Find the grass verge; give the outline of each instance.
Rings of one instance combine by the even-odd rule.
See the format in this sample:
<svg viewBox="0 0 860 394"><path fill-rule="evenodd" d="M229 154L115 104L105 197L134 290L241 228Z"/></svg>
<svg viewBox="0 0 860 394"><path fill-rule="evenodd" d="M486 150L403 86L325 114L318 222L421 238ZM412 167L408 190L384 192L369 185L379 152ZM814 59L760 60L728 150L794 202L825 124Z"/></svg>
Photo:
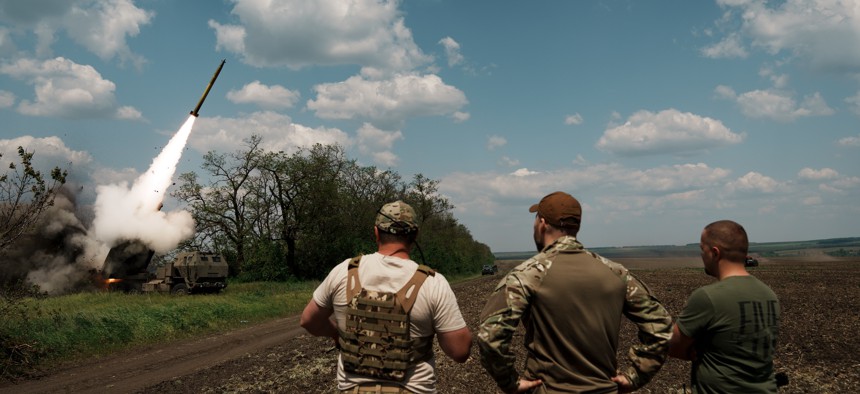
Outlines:
<svg viewBox="0 0 860 394"><path fill-rule="evenodd" d="M16 345L17 359L6 359L7 365L0 363L0 376L9 379L28 375L35 368L45 368L56 363L105 354L123 349L229 330L242 326L300 313L310 298L318 282L279 283L269 282L231 284L222 294L207 295L176 296L165 294L83 293L47 298L0 299L0 310L8 312L0 322L0 335L5 347Z"/></svg>

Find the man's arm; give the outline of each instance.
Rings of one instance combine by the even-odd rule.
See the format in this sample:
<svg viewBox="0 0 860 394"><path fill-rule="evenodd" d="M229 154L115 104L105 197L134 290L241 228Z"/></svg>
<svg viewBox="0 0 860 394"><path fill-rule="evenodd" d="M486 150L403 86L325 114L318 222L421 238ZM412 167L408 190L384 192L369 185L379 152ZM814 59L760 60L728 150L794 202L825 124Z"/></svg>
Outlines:
<svg viewBox="0 0 860 394"><path fill-rule="evenodd" d="M635 345L630 348L628 355L632 365L624 374L630 385L627 389L638 389L648 382L660 370L668 355L669 341L672 334L672 318L660 302L653 296L645 285L630 273L626 271L627 292L624 313L638 328L640 344Z"/></svg>
<svg viewBox="0 0 860 394"><path fill-rule="evenodd" d="M309 333L316 336L324 336L337 339L338 335L338 331L334 321L330 319L334 309L321 308L313 299L309 301L300 318L300 326Z"/></svg>
<svg viewBox="0 0 860 394"><path fill-rule="evenodd" d="M468 360L470 353L472 342L472 335L468 327L464 327L457 330L446 332L440 332L436 334L441 348L445 354L456 362L462 363Z"/></svg>
<svg viewBox="0 0 860 394"><path fill-rule="evenodd" d="M514 366L516 358L510 349L512 337L525 313L529 308L529 300L532 295L532 287L539 284L547 270L538 260L529 260L513 270L502 280L488 300L481 314L477 340L481 356L481 364L505 393L520 392L521 388L533 387L541 382L520 381L518 373ZM538 283L530 285L531 280Z"/></svg>
<svg viewBox="0 0 860 394"><path fill-rule="evenodd" d="M669 343L669 356L681 359L691 361L695 359L694 344L694 339L683 334L676 322L673 326L673 333Z"/></svg>

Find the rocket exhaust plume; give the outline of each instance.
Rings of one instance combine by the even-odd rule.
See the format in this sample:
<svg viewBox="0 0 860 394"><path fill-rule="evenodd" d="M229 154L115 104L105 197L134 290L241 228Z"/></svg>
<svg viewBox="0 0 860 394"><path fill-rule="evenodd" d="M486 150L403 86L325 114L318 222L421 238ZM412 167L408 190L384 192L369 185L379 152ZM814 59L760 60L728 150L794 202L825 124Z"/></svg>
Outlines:
<svg viewBox="0 0 860 394"><path fill-rule="evenodd" d="M130 189L125 183L117 185L101 185L97 187L97 196L95 204L95 217L92 230L95 237L112 246L124 240L139 240L160 254L166 252L194 234L194 223L190 213L183 210L165 213L159 210L172 179L196 117L190 116L164 149L153 161L148 170L135 180Z"/></svg>

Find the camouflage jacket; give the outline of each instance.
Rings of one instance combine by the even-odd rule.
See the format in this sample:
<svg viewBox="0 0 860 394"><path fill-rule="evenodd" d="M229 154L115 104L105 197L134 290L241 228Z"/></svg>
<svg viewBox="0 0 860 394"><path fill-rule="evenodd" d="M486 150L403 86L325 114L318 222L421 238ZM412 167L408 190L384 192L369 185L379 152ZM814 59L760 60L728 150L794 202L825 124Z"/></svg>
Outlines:
<svg viewBox="0 0 860 394"><path fill-rule="evenodd" d="M622 373L638 388L648 382L657 372L665 361L672 330L672 319L666 310L651 294L648 288L621 265L587 250L573 236L563 236L540 253L516 267L502 279L489 299L481 315L477 338L482 364L502 390L509 391L516 385L519 377L514 365L515 357L510 348L512 337L521 321L526 329L525 344L528 353L524 375L526 379L542 379L547 391L611 391L617 387L610 379L616 374L617 366L616 358L618 334L622 314L638 326L640 343L632 346L628 353L630 364Z"/></svg>

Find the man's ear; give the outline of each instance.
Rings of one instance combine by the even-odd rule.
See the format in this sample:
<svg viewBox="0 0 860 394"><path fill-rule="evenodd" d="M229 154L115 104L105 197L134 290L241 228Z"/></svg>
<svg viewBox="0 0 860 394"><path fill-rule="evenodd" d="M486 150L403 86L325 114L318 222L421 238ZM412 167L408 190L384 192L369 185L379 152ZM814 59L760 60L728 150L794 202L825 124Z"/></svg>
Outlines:
<svg viewBox="0 0 860 394"><path fill-rule="evenodd" d="M378 244L379 241L379 231L378 227L374 226L374 230L375 240Z"/></svg>

